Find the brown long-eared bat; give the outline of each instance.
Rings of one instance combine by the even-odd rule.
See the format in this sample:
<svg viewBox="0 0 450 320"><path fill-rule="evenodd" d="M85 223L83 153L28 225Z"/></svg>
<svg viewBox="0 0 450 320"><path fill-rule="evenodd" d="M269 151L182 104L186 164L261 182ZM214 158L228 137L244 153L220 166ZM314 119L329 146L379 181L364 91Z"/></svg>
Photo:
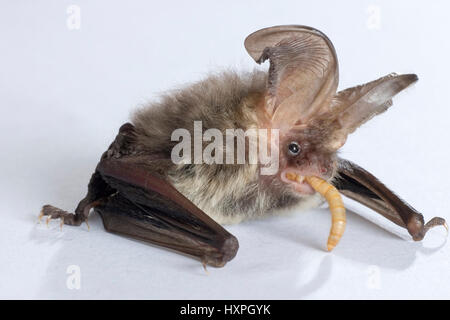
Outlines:
<svg viewBox="0 0 450 320"><path fill-rule="evenodd" d="M339 158L336 153L345 143L347 136L368 120L390 108L395 95L418 80L415 74L390 74L374 81L338 92L338 62L332 42L319 30L299 25L288 25L266 28L252 33L245 40L245 49L258 64L270 60L269 72L258 71L237 73L229 71L211 75L203 80L163 95L158 101L136 111L130 122L121 127L115 139L101 158L89 182L87 195L80 202L73 214L49 205L43 206L40 216L48 216L46 220L61 218L61 224L79 225L87 221L91 209L100 214L106 230L172 249L198 258L204 263L221 268L237 254L238 240L220 225L277 213L282 208L308 209L328 200L332 217L332 226L328 243L329 251L337 244L345 229L345 211L340 194L362 203L408 231L414 240L421 240L429 229L438 225L447 226L444 219L436 217L425 223L422 215L398 197L371 174L352 162ZM263 158L263 148L272 156Z"/></svg>

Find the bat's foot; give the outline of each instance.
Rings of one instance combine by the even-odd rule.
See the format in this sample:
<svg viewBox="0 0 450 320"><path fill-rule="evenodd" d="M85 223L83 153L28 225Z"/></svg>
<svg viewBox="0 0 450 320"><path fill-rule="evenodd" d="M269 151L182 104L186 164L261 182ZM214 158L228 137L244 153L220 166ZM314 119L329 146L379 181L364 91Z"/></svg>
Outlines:
<svg viewBox="0 0 450 320"><path fill-rule="evenodd" d="M46 222L47 228L49 223L52 219L60 219L60 229L65 224L69 225L78 226L85 220L82 216L73 214L55 207L50 205L44 205L41 210L38 218L39 224L44 216L48 217L45 222Z"/></svg>

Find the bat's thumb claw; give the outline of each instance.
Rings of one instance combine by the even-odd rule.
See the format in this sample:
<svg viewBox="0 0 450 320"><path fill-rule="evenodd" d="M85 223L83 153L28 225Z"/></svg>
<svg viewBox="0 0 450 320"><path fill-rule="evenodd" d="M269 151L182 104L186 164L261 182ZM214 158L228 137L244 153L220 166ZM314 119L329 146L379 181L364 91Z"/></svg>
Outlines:
<svg viewBox="0 0 450 320"><path fill-rule="evenodd" d="M60 230L61 232L64 224L64 217L61 217L60 220Z"/></svg>
<svg viewBox="0 0 450 320"><path fill-rule="evenodd" d="M437 226L443 226L446 230L446 236L448 236L449 232L449 228L447 223L444 218L439 217L435 217L425 224L424 229L424 233L425 233L430 229Z"/></svg>
<svg viewBox="0 0 450 320"><path fill-rule="evenodd" d="M202 265L206 274L209 275L209 273L207 269L207 266L205 261L202 261Z"/></svg>
<svg viewBox="0 0 450 320"><path fill-rule="evenodd" d="M44 216L44 213L42 208L38 217L38 223L41 224L42 217Z"/></svg>
<svg viewBox="0 0 450 320"><path fill-rule="evenodd" d="M46 221L46 223L47 229L49 227L49 223L51 220L52 219L51 216L49 216Z"/></svg>

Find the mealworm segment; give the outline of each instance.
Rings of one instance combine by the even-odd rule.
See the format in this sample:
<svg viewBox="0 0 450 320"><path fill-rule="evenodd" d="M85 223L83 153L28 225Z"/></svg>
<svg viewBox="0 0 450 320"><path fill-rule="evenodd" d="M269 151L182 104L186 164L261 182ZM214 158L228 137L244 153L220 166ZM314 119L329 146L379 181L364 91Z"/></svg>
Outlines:
<svg viewBox="0 0 450 320"><path fill-rule="evenodd" d="M346 211L342 199L341 195L335 187L324 180L320 178L314 176L310 176L305 178L312 188L322 195L327 201L329 205L330 210L332 217L332 223L330 232L329 237L327 243L327 250L330 251L336 246L343 234L345 229L346 223Z"/></svg>
<svg viewBox="0 0 450 320"><path fill-rule="evenodd" d="M300 183L305 180L312 188L323 196L328 202L332 218L332 223L329 236L327 243L327 250L330 251L337 245L344 232L346 224L346 211L340 194L336 188L323 179L313 176L304 177L293 173L289 173L285 175L289 180L296 181Z"/></svg>

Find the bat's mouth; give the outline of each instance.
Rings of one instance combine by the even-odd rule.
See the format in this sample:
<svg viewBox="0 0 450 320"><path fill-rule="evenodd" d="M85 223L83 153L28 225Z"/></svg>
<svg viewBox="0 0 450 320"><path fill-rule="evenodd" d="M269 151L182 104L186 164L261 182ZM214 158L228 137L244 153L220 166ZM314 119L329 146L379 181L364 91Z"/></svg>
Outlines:
<svg viewBox="0 0 450 320"><path fill-rule="evenodd" d="M293 186L296 191L302 194L309 195L315 194L315 190L306 182L305 177L313 174L307 174L294 169L287 169L289 170L284 170L281 174L281 180Z"/></svg>

